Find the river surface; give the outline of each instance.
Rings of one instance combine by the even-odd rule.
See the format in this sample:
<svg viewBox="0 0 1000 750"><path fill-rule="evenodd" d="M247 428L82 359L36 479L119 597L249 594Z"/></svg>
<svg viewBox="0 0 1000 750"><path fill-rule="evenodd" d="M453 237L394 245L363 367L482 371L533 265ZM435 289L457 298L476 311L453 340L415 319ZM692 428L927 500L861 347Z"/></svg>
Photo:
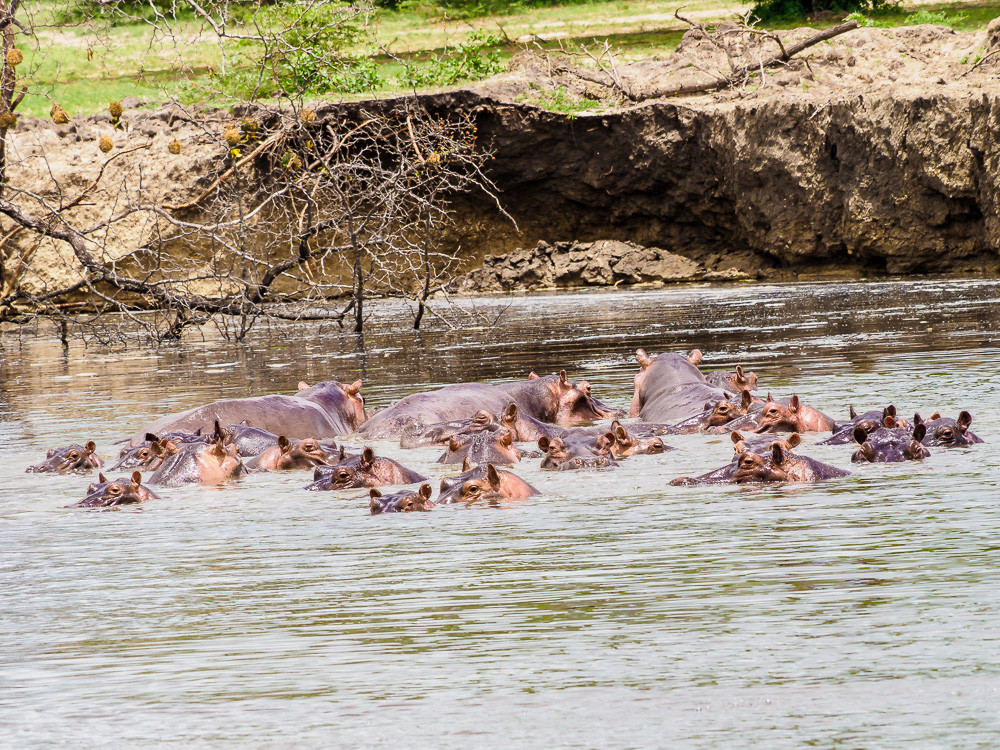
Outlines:
<svg viewBox="0 0 1000 750"><path fill-rule="evenodd" d="M229 344L209 329L178 346L122 351L72 345L65 354L55 338L4 337L0 379L0 747L406 747L993 748L1000 736L1000 466L997 374L1000 369L1000 282L939 280L922 282L828 283L551 294L474 302L483 319L507 307L499 327L462 325L413 333L403 304L376 305L363 340L334 326L288 324L261 329L242 345ZM676 452L629 459L616 471L540 472L535 458L516 469L545 495L507 508L443 506L430 513L370 517L364 492L305 493L306 474L254 475L227 487L167 489L140 510L96 512L65 508L82 497L90 478L24 474L48 447L95 439L106 457L113 443L159 415L225 397L294 391L298 380L362 379L370 407L440 383L518 378L565 368L608 403L628 408L637 346L653 353L703 348L706 369L750 366L774 395L793 394L836 417L893 402L901 414L970 411L984 444L970 450L937 450L921 463L851 466L849 445L799 449L856 473L812 487L669 487L671 477L701 473L727 463L732 449L726 437L670 437ZM445 474L432 448L409 452L381 442L374 447L437 479Z"/></svg>

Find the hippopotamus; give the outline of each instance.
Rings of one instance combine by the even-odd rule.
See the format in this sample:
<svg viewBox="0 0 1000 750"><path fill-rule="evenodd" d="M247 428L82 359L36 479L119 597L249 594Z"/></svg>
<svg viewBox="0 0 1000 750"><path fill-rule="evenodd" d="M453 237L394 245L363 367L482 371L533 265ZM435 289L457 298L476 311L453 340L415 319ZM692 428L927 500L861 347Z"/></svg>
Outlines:
<svg viewBox="0 0 1000 750"><path fill-rule="evenodd" d="M609 468L618 466L610 450L616 441L613 433L607 433L588 441L574 441L566 442L562 439L542 437L538 442L539 449L545 453L539 468L557 470L572 470L586 468Z"/></svg>
<svg viewBox="0 0 1000 750"><path fill-rule="evenodd" d="M221 400L176 414L163 417L141 429L131 440L133 446L143 441L146 433L160 434L171 431L193 432L198 429L210 430L215 420L225 424L237 424L245 421L248 425L291 438L330 438L352 433L364 422L367 416L360 391L362 384L359 380L347 386L332 379L312 386L300 381L298 393L292 396L277 394L238 399Z"/></svg>
<svg viewBox="0 0 1000 750"><path fill-rule="evenodd" d="M103 467L104 461L96 453L96 445L94 441L89 441L83 446L73 444L63 447L48 450L45 461L27 468L25 473L46 473L50 472L59 473L85 473Z"/></svg>
<svg viewBox="0 0 1000 750"><path fill-rule="evenodd" d="M111 481L107 480L103 473L99 473L99 481L88 486L85 498L70 507L113 507L131 504L136 504L159 498L154 492L141 485L141 474L136 470L129 478L121 478Z"/></svg>
<svg viewBox="0 0 1000 750"><path fill-rule="evenodd" d="M375 515L394 512L411 512L430 511L435 505L430 499L433 490L429 484L424 483L416 491L406 490L388 495L383 495L378 489L372 488L370 492L370 514Z"/></svg>
<svg viewBox="0 0 1000 750"><path fill-rule="evenodd" d="M163 458L162 462L149 478L149 483L155 485L174 486L190 483L209 485L219 484L238 477L246 473L246 467L233 446L225 443L225 437L216 421L214 439L208 443L192 443L184 444L179 451Z"/></svg>
<svg viewBox="0 0 1000 750"><path fill-rule="evenodd" d="M280 471L313 468L317 466L331 466L340 460L339 452L335 453L324 449L319 440L312 438L292 440L281 434L277 443L245 463L248 471Z"/></svg>
<svg viewBox="0 0 1000 750"><path fill-rule="evenodd" d="M834 431L835 420L812 407L800 403L798 396L794 394L787 402L783 399L779 401L772 398L770 394L757 420L758 426L754 431L758 433L767 432L819 432Z"/></svg>
<svg viewBox="0 0 1000 750"><path fill-rule="evenodd" d="M403 466L392 459L382 456L376 456L371 447L365 447L361 454L351 455L333 466L329 467L318 466L314 471L314 481L304 488L308 490L338 490L362 487L376 487L386 485L400 485L427 481L426 477Z"/></svg>
<svg viewBox="0 0 1000 750"><path fill-rule="evenodd" d="M926 433L926 425L921 422L914 427L912 432L907 428L880 427L870 433L861 425L856 426L854 436L860 448L852 454L852 462L857 463L869 462L889 463L910 460L921 460L931 454L921 443Z"/></svg>
<svg viewBox="0 0 1000 750"><path fill-rule="evenodd" d="M359 433L369 439L399 438L408 425L415 423L427 425L471 418L482 409L496 415L504 413L510 403L514 403L520 413L543 422L561 425L570 425L614 416L614 412L599 404L592 396L588 382L573 383L564 370L557 375L530 377L525 381L496 385L474 383L450 385L433 391L410 395L374 415L358 429Z"/></svg>
<svg viewBox="0 0 1000 750"><path fill-rule="evenodd" d="M197 444L205 444L209 442L199 436L197 440L183 441L177 437L160 437L150 434L146 434L146 441L132 448L126 448L122 450L119 460L111 469L111 471L132 468L153 471L158 468L166 458L180 452L184 445Z"/></svg>
<svg viewBox="0 0 1000 750"><path fill-rule="evenodd" d="M466 436L461 440L456 437L451 438L444 454L438 459L438 463L449 464L459 464L467 460L474 464L492 463L498 465L512 465L520 462L522 453L514 444L511 433L505 429L492 432L480 432Z"/></svg>
<svg viewBox="0 0 1000 750"><path fill-rule="evenodd" d="M746 452L761 453L769 449L775 444L780 445L785 452L792 451L800 445L801 437L798 433L794 433L784 438L777 438L770 436L745 437L735 430L730 436L734 446L734 455L738 457L742 453Z"/></svg>
<svg viewBox="0 0 1000 750"><path fill-rule="evenodd" d="M945 418L936 413L927 422L923 422L918 413L914 415L914 424L925 424L926 432L921 442L925 445L948 447L967 447L973 444L985 442L969 429L972 421L972 415L967 411L961 411L957 419Z"/></svg>
<svg viewBox="0 0 1000 750"><path fill-rule="evenodd" d="M850 421L843 423L836 423L834 433L831 437L817 443L819 445L837 445L850 443L855 441L856 428L860 426L867 432L872 432L882 426L891 428L906 427L905 421L897 418L895 406L891 404L884 407L882 411L872 410L858 415L854 408L850 406Z"/></svg>
<svg viewBox="0 0 1000 750"><path fill-rule="evenodd" d="M229 424L224 430L227 442L231 442L239 455L245 458L257 456L278 444L279 435L260 428L251 426L244 422L238 424Z"/></svg>
<svg viewBox="0 0 1000 750"><path fill-rule="evenodd" d="M464 472L459 476L442 479L437 505L457 503L472 503L478 501L496 502L504 500L519 500L540 494L536 488L511 472L497 469L492 463Z"/></svg>
<svg viewBox="0 0 1000 750"><path fill-rule="evenodd" d="M623 458L635 455L646 454L658 454L674 448L664 444L661 438L657 436L642 436L631 433L626 427L614 421L611 426L611 431L614 436L615 440L611 448L612 455L616 458Z"/></svg>
<svg viewBox="0 0 1000 750"><path fill-rule="evenodd" d="M722 389L707 383L702 373L696 366L702 356L700 351L694 350L687 356L671 353L661 354L653 360L640 348L635 354L641 369L634 379L634 393L629 412L629 417L639 417L645 421L674 423L702 414L705 404L728 400L728 394Z"/></svg>
<svg viewBox="0 0 1000 750"><path fill-rule="evenodd" d="M738 403L725 398L715 402L707 402L702 412L669 427L667 431L672 434L713 433L721 433L739 429L757 429L756 419L764 407L762 401L755 402L747 391L743 391Z"/></svg>
<svg viewBox="0 0 1000 750"><path fill-rule="evenodd" d="M683 477L671 481L671 485L687 485L717 483L745 483L772 482L803 483L848 476L849 472L785 449L780 441L772 441L770 447L761 453L747 450L737 455L730 464L695 478Z"/></svg>
<svg viewBox="0 0 1000 750"><path fill-rule="evenodd" d="M417 422L413 422L405 426L400 437L400 446L405 449L417 448L440 444L447 445L454 437L470 435L483 431L491 432L499 429L501 425L500 417L486 410L480 410L470 418L448 421L427 425Z"/></svg>
<svg viewBox="0 0 1000 750"><path fill-rule="evenodd" d="M757 390L757 375L753 372L744 372L743 367L738 364L735 371L717 371L708 373L705 377L706 382L711 385L733 393L743 393Z"/></svg>

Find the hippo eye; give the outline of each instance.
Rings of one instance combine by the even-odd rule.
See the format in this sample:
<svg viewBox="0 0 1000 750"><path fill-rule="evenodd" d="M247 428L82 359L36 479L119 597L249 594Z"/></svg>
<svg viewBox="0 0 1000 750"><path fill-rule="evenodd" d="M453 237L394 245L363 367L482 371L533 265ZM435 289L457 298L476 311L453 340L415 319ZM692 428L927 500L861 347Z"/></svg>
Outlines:
<svg viewBox="0 0 1000 750"><path fill-rule="evenodd" d="M407 498L400 502L400 509L404 512L409 511L412 507L414 503L411 499Z"/></svg>
<svg viewBox="0 0 1000 750"><path fill-rule="evenodd" d="M462 490L463 494L479 494L482 488L479 484L475 483L469 483L464 486Z"/></svg>
<svg viewBox="0 0 1000 750"><path fill-rule="evenodd" d="M140 458L144 458L148 457L149 453L149 450L145 449L143 449L138 452L137 456Z"/></svg>
<svg viewBox="0 0 1000 750"><path fill-rule="evenodd" d="M74 451L67 454L67 458L70 460L75 460L79 458L79 454L75 451Z"/></svg>
<svg viewBox="0 0 1000 750"><path fill-rule="evenodd" d="M108 494L114 495L118 495L122 493L122 488L118 485L112 485L107 490Z"/></svg>

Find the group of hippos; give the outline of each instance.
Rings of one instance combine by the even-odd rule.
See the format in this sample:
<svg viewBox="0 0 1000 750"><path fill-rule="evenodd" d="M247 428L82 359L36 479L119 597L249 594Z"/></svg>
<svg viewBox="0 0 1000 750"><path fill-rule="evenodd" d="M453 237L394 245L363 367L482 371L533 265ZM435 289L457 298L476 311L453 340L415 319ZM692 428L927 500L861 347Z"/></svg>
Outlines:
<svg viewBox="0 0 1000 750"><path fill-rule="evenodd" d="M702 353L647 355L641 348L636 354L639 367L628 417L595 398L587 381L573 382L565 372L499 385L476 383L452 385L408 396L373 414L366 410L360 380L348 385L335 381L299 385L299 393L223 400L155 420L126 441L112 470L134 469L132 475L108 481L102 472L75 507L114 508L159 498L147 485L168 487L188 483L217 484L260 471L313 470L314 476L306 490L370 488L368 501L371 514L430 510L437 505L522 499L541 493L508 468L530 457L541 458L541 469L563 470L614 467L626 457L670 451L661 436L700 433L730 433L735 452L728 464L700 476L675 478L671 484L809 482L849 475L847 471L797 453L804 433L833 433L819 444L855 444L853 462L894 462L929 457L928 446L966 447L983 441L969 430L973 417L965 410L954 419L934 414L926 421L916 414L910 422L897 415L893 406L858 414L851 407L849 420L838 421L792 397L757 397L757 375L738 366L735 371L704 373L699 369ZM438 462L462 466L462 473L442 480L437 499L425 477L390 458L376 455L371 447L352 452L332 439L350 435L369 440L399 439L402 449L441 445L446 450ZM50 450L45 460L27 472L87 472L104 466L93 441ZM418 489L385 494L378 487L418 484Z"/></svg>

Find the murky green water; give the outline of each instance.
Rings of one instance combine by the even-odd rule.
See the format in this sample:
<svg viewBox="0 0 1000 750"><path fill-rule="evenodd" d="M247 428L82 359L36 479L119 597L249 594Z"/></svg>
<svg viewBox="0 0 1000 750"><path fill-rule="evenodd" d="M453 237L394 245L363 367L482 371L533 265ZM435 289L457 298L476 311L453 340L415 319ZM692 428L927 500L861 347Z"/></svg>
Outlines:
<svg viewBox="0 0 1000 750"><path fill-rule="evenodd" d="M825 284L551 295L514 299L499 329L409 332L399 306L380 307L363 341L334 327L278 326L237 347L206 333L203 342L125 353L73 347L65 357L54 340L5 339L0 378L0 739L2 746L124 747L179 744L212 747L768 747L993 747L1000 732L1000 527L997 370L1000 365L1000 282ZM362 493L306 493L304 474L253 476L229 488L168 490L141 511L95 513L63 508L82 496L87 478L25 475L22 470L54 445L94 438L103 448L155 416L218 398L294 389L298 380L362 378L371 404L444 382L509 378L566 368L608 402L627 407L637 346L654 353L700 346L710 366L750 365L775 395L793 393L836 416L893 401L903 414L970 410L986 444L970 451L937 451L923 463L861 467L850 477L814 487L668 487L669 478L714 469L732 450L724 437L677 437L675 453L630 459L612 472L542 473L533 461L519 470L546 495L507 509L442 507L431 513L369 517ZM438 477L435 451L376 447ZM808 454L849 468L849 446L807 449Z"/></svg>

